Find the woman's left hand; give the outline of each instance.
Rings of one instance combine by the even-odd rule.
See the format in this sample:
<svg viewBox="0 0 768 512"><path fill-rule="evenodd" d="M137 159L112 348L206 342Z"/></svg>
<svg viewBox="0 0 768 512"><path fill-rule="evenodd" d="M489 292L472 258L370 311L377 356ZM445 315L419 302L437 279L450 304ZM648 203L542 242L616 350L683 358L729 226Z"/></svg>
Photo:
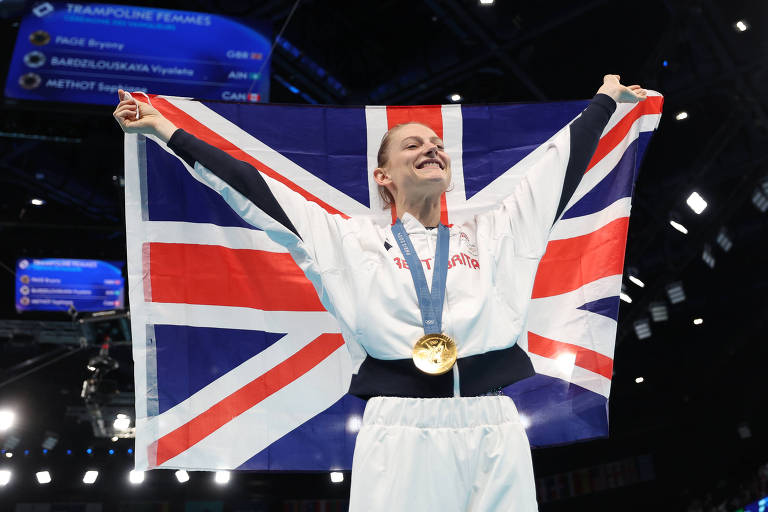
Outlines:
<svg viewBox="0 0 768 512"><path fill-rule="evenodd" d="M614 99L617 103L634 103L645 100L648 92L639 85L624 86L619 81L621 76L617 75L605 75L603 84L596 93L602 93L607 95Z"/></svg>

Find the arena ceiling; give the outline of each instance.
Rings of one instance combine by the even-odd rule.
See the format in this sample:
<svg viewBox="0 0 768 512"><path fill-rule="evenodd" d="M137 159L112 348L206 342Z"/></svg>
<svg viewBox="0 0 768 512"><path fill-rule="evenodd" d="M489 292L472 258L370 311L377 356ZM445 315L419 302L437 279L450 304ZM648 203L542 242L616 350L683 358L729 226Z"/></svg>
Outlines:
<svg viewBox="0 0 768 512"><path fill-rule="evenodd" d="M647 490L680 505L715 483L725 471L738 472L766 460L766 328L768 324L768 214L757 209L752 199L768 175L768 48L766 3L750 1L532 2L497 0L493 6L481 6L477 0L384 0L376 2L303 0L282 36L336 80L320 79L304 61L278 47L273 58L271 93L272 102L350 104L446 104L449 94L460 93L464 103L532 102L591 98L607 72L620 74L624 83L638 83L665 95L663 118L642 165L633 201L625 264L646 284L641 288L624 279L633 303L621 303L611 403L611 439L535 452L536 473L544 475L641 454L653 455L658 482ZM122 207L122 137L108 107L71 104L33 103L4 98L0 107L0 264L0 319L66 320L66 315L18 315L13 308L13 267L22 256L124 259L125 243ZM89 347L0 388L0 402L18 403L27 427L21 441L37 451L45 430L54 430L75 449L96 445L89 425L65 414L68 407L81 406L80 392L87 359L99 350ZM293 1L165 1L132 4L219 13L266 21L279 30L293 6ZM0 384L67 352L65 347L0 338ZM6 70L20 18L9 10L0 21L0 74ZM669 320L651 323L652 337L638 340L633 323L650 315L648 306L661 300L668 306ZM292 480L258 474L249 485L264 492L289 492ZM115 348L122 366L119 384L129 390L131 377L129 349ZM665 289L672 282L682 282L687 300L672 305ZM685 203L693 190L705 198L709 207L698 216ZM733 246L725 252L716 240L725 231ZM701 256L707 246L716 261L711 269ZM671 217L687 227L686 235L669 226ZM740 19L752 25L743 33L733 26ZM45 207L31 206L33 196L46 199ZM297 94L284 84L292 84L304 94ZM752 437L741 437L746 425ZM684 110L688 119L675 119Z"/></svg>

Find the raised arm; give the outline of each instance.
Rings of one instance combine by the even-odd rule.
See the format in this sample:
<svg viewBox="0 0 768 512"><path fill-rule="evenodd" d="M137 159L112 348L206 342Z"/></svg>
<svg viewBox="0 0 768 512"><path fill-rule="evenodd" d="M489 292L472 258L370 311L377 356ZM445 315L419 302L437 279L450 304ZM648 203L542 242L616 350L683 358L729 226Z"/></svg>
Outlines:
<svg viewBox="0 0 768 512"><path fill-rule="evenodd" d="M530 166L510 196L503 201L499 208L490 214L495 235L510 231L516 241L515 246L518 254L535 255L545 248L549 231L575 192L597 147L600 137L616 107L616 103L644 101L648 93L639 85L625 86L620 83L618 75L605 75L603 84L585 110L568 126L539 148L540 154Z"/></svg>
<svg viewBox="0 0 768 512"><path fill-rule="evenodd" d="M273 240L287 248L306 273L312 273L308 267L317 263L317 241L340 238L338 231L342 223L339 215L331 215L320 206L274 179L265 176L253 166L236 158L177 127L149 104L142 102L137 102L120 91L121 99L113 115L126 133L138 133L157 137L188 165L197 177L222 196L232 209L250 224L265 231Z"/></svg>

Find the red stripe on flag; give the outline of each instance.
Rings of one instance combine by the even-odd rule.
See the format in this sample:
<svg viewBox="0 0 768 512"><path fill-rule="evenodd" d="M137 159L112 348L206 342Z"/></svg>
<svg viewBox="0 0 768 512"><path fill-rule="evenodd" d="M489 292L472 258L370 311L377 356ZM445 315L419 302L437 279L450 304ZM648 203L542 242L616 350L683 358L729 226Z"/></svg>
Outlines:
<svg viewBox="0 0 768 512"><path fill-rule="evenodd" d="M602 136L599 142L595 152L585 172L587 172L611 151L625 138L634 122L643 115L660 114L663 106L663 96L651 96L645 100L636 104L634 108L617 123L609 132Z"/></svg>
<svg viewBox="0 0 768 512"><path fill-rule="evenodd" d="M432 129L442 140L443 132L442 107L439 105L431 105L429 106L388 106L386 110L387 112L387 118L388 130L397 125L412 122L417 122L425 125ZM448 218L446 197L444 193L441 197L441 223L447 226L449 223ZM393 204L393 224L396 219L396 212Z"/></svg>
<svg viewBox="0 0 768 512"><path fill-rule="evenodd" d="M608 379L612 378L613 359L597 352L577 345L561 342L540 336L529 331L528 336L528 351L535 354L551 359L555 359L565 354L575 354L575 365L582 368L603 376Z"/></svg>
<svg viewBox="0 0 768 512"><path fill-rule="evenodd" d="M156 455L156 465L160 465L185 451L227 423L301 377L319 364L345 343L341 335L325 333L321 335L284 361L236 391L177 429L163 436L149 447L150 454Z"/></svg>
<svg viewBox="0 0 768 512"><path fill-rule="evenodd" d="M143 253L150 256L149 275L143 278L150 281L151 297L144 297L148 301L166 303L178 303L246 307L263 310L282 311L324 311L313 286L293 260L289 254L245 249L232 249L221 246L167 243L146 243L143 248Z"/></svg>
<svg viewBox="0 0 768 512"><path fill-rule="evenodd" d="M181 128L208 143L224 151L233 157L252 165L265 175L272 178L298 193L308 200L316 203L332 214L338 214L345 218L349 217L324 201L294 183L263 163L245 152L217 133L212 130L166 100L162 98L150 95L152 99L152 105L179 128Z"/></svg>
<svg viewBox="0 0 768 512"><path fill-rule="evenodd" d="M546 251L538 267L531 298L547 297L569 292L600 278L622 273L629 217L622 217L589 234L562 240L553 240L548 243Z"/></svg>

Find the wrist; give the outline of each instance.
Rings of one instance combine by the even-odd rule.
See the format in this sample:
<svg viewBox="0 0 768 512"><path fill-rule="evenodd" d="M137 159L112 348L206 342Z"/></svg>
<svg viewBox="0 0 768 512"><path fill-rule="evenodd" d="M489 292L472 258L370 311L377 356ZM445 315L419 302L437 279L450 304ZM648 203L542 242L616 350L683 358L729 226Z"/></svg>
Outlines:
<svg viewBox="0 0 768 512"><path fill-rule="evenodd" d="M152 131L154 135L160 139L166 144L177 129L177 128L174 124L165 118L162 117L153 124Z"/></svg>

